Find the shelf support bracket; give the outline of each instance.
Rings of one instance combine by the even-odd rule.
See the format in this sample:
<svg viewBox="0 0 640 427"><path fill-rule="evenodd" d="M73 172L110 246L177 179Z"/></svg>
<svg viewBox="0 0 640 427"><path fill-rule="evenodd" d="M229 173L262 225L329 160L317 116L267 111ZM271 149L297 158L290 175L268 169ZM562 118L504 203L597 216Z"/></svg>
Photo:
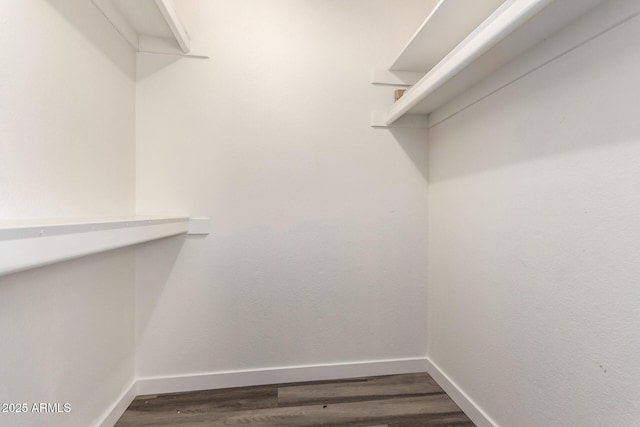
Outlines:
<svg viewBox="0 0 640 427"><path fill-rule="evenodd" d="M393 71L382 69L374 69L371 70L370 83L376 85L399 86L412 86L418 82L424 75L424 73L404 71Z"/></svg>
<svg viewBox="0 0 640 427"><path fill-rule="evenodd" d="M396 120L391 125L387 124L387 115L383 112L376 111L372 113L371 120L371 127L380 129L391 128L403 128L424 129L428 129L429 125L428 115L416 114L407 114Z"/></svg>

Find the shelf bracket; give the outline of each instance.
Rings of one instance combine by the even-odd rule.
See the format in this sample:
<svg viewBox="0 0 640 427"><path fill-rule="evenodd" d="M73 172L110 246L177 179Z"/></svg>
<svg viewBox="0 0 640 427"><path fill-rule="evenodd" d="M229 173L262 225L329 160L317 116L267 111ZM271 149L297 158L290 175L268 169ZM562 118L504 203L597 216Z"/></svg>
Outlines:
<svg viewBox="0 0 640 427"><path fill-rule="evenodd" d="M179 48L174 40L164 38L140 35L138 45L138 53L145 53L163 55L170 55L188 58L205 59L209 59L209 56L203 55L198 55L189 53L185 53Z"/></svg>
<svg viewBox="0 0 640 427"><path fill-rule="evenodd" d="M404 71L393 71L382 69L374 69L371 70L370 83L376 85L399 86L412 86L418 82L424 75L424 73Z"/></svg>
<svg viewBox="0 0 640 427"><path fill-rule="evenodd" d="M391 128L402 128L425 129L429 127L428 115L416 114L407 114L396 120L391 125L387 124L387 115L383 112L376 111L372 113L371 120L371 127L380 129Z"/></svg>
<svg viewBox="0 0 640 427"><path fill-rule="evenodd" d="M188 223L188 228L187 235L206 235L210 234L210 217L190 217Z"/></svg>

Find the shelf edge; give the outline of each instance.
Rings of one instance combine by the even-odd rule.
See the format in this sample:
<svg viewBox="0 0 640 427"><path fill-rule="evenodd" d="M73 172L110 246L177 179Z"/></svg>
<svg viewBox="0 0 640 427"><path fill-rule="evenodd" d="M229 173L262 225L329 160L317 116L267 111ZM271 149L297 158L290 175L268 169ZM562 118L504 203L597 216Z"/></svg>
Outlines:
<svg viewBox="0 0 640 427"><path fill-rule="evenodd" d="M440 61L497 9L501 6L504 0L439 0L425 20L390 66L390 70L399 71L410 71L426 73Z"/></svg>
<svg viewBox="0 0 640 427"><path fill-rule="evenodd" d="M471 34L454 49L415 85L405 93L403 97L389 110L385 124L390 125L406 114L419 103L489 49L554 0L509 0L501 6Z"/></svg>
<svg viewBox="0 0 640 427"><path fill-rule="evenodd" d="M142 37L153 37L146 34L138 33L128 18L127 14L119 10L112 2L112 0L90 0L115 29L133 48L136 52L140 51L140 42ZM185 54L190 53L190 45L191 39L185 27L179 18L172 0L153 0L152 4L156 7L162 16L164 22L170 31L181 52Z"/></svg>
<svg viewBox="0 0 640 427"><path fill-rule="evenodd" d="M162 217L158 218L137 218L112 221L69 223L54 224L39 226L31 225L12 227L1 229L3 238L0 242L0 276L102 252L134 245L163 238L187 233L189 218L185 217Z"/></svg>
<svg viewBox="0 0 640 427"><path fill-rule="evenodd" d="M405 87L414 85L421 79L424 77L425 73L412 72L396 71L387 70L375 68L371 70L370 83L374 85L397 86L401 86Z"/></svg>
<svg viewBox="0 0 640 427"><path fill-rule="evenodd" d="M429 116L421 114L406 114L391 124L387 124L387 118L385 112L374 111L371 116L371 127L378 129L395 128L429 129Z"/></svg>
<svg viewBox="0 0 640 427"><path fill-rule="evenodd" d="M175 10L172 0L155 0L155 3L165 20L181 49L185 53L189 53L190 49L190 38L184 26L180 20Z"/></svg>

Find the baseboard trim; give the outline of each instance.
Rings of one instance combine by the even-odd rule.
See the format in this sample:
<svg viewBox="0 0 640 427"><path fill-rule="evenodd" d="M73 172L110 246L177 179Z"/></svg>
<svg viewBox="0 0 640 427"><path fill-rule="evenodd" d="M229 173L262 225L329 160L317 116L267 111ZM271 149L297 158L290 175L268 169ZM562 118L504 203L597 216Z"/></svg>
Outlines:
<svg viewBox="0 0 640 427"><path fill-rule="evenodd" d="M426 371L458 405L467 416L479 427L498 427L498 424L487 414L460 388L441 368L428 358L425 359L426 367Z"/></svg>
<svg viewBox="0 0 640 427"><path fill-rule="evenodd" d="M137 380L134 379L109 408L105 412L96 425L96 427L113 427L128 407L138 394L137 387Z"/></svg>
<svg viewBox="0 0 640 427"><path fill-rule="evenodd" d="M145 395L165 393L225 388L284 383L338 379L420 372L426 372L427 364L425 357L424 358L385 360L332 364L297 366L249 370L214 372L174 376L148 377L139 378L137 382L137 395Z"/></svg>
<svg viewBox="0 0 640 427"><path fill-rule="evenodd" d="M135 379L105 413L95 427L112 427L118 420L137 395L144 395L259 385L328 380L421 372L427 372L460 407L471 420L479 427L499 427L497 423L487 414L436 364L428 358L411 358L407 359L399 359L316 365L312 365L218 372L170 376L146 377Z"/></svg>

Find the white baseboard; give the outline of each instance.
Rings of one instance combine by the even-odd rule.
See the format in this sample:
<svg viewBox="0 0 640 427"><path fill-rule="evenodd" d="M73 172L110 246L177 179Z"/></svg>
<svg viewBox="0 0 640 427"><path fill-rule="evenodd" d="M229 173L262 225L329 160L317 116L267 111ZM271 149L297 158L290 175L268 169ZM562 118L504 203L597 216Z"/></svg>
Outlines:
<svg viewBox="0 0 640 427"><path fill-rule="evenodd" d="M137 380L134 379L109 408L105 412L96 425L96 427L113 427L137 395Z"/></svg>
<svg viewBox="0 0 640 427"><path fill-rule="evenodd" d="M478 427L499 427L496 423L454 382L433 362L428 358L414 358L410 359L400 359L332 364L299 366L193 374L185 375L138 378L126 389L105 413L95 427L112 427L137 395L144 395L259 385L326 380L422 372L427 372L459 406Z"/></svg>
<svg viewBox="0 0 640 427"><path fill-rule="evenodd" d="M137 382L137 394L143 395L236 387L297 382L326 380L420 372L425 372L427 367L426 358L415 358L413 359L400 359L319 365L297 366L249 370L218 372L172 376L153 377L139 378Z"/></svg>
<svg viewBox="0 0 640 427"><path fill-rule="evenodd" d="M498 424L493 420L448 376L443 372L441 368L428 358L425 361L427 366L426 371L456 403L469 418L479 427L498 427Z"/></svg>

